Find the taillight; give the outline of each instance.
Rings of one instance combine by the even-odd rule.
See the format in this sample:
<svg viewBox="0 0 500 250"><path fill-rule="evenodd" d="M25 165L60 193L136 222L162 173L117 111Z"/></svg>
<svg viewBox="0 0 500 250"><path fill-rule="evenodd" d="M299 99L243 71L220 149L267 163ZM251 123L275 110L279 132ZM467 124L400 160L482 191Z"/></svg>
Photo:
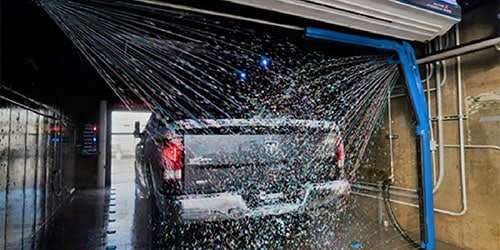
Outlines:
<svg viewBox="0 0 500 250"><path fill-rule="evenodd" d="M165 148L164 148L162 152L162 156L164 161L164 180L182 180L182 173L183 163L182 159L183 153L183 149L182 140L178 139L174 139L169 141Z"/></svg>
<svg viewBox="0 0 500 250"><path fill-rule="evenodd" d="M339 135L338 134L336 141L336 149L337 167L339 168L343 168L344 164L344 160L345 156L343 140L341 136Z"/></svg>

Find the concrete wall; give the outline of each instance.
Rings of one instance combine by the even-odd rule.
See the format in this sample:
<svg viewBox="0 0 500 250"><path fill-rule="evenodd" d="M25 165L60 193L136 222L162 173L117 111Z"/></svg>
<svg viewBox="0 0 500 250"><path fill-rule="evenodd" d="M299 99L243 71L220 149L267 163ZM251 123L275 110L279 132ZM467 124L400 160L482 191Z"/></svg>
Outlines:
<svg viewBox="0 0 500 250"><path fill-rule="evenodd" d="M444 176L441 186L435 194L435 207L441 211L435 213L437 239L465 249L500 249L500 243L500 108L500 52L493 47L461 56L461 75L462 84L458 87L457 58L449 59L440 64L434 64L433 68L439 71L434 71L429 83L431 90L429 94L434 139L438 145L444 145L443 152ZM393 141L393 152L395 172L395 186L413 189L417 187L417 173L414 119L409 105L404 96L391 98L392 133L399 137ZM499 9L497 1L485 1L484 5L467 12L459 26L460 42L464 43L483 38L498 36L499 22L497 15ZM364 175L369 176L376 172L384 172L379 176L388 176L390 167L387 155L390 151L386 137L389 133L388 114L386 112L383 127L374 138L377 148L372 151L371 170L365 170ZM415 216L418 210L409 206L394 204L400 223L418 238L418 220ZM456 145L460 143L459 122L459 102L458 91L460 87L462 92L461 100L463 112L464 140L464 154L467 206L462 202L461 167L460 149ZM438 112L436 99L437 93L435 89L438 78L444 79L441 90L442 94L443 141L438 140ZM449 33L441 38L442 46L455 47L455 31L453 28ZM414 199L393 196L393 198L410 203L417 203ZM439 146L434 152L436 167L439 163ZM422 78L426 77L425 67L421 66ZM435 49L437 40L430 43ZM376 161L377 157L382 157L385 161Z"/></svg>

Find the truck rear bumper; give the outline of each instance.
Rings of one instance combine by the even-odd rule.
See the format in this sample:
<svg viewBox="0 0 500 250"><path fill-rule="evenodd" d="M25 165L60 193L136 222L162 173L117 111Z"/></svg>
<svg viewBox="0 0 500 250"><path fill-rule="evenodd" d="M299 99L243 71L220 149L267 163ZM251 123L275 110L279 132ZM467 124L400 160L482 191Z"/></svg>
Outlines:
<svg viewBox="0 0 500 250"><path fill-rule="evenodd" d="M323 183L306 184L304 195L301 201L296 203L277 203L249 208L241 195L227 192L222 193L197 195L189 195L177 196L175 200L176 206L180 209L179 214L181 223L188 224L200 222L219 221L239 219L243 219L247 217L261 217L273 215L280 215L290 213L302 213L315 210L322 207L334 207L339 198L349 194L350 190L350 185L348 181L344 180L330 181Z"/></svg>

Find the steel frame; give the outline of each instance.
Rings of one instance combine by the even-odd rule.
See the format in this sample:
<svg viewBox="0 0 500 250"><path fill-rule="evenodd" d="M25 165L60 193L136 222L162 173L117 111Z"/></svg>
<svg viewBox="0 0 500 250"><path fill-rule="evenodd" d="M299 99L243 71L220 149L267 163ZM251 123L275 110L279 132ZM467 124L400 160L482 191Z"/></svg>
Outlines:
<svg viewBox="0 0 500 250"><path fill-rule="evenodd" d="M354 45L368 48L396 52L405 76L411 102L416 115L417 122L416 131L420 143L421 177L419 181L420 189L420 204L419 204L421 223L421 243L420 245L422 249L435 249L435 235L433 195L432 172L430 137L430 124L428 116L428 109L419 71L414 51L411 45L406 42L399 42L382 39L377 39L354 35L310 27L307 27L305 34L306 38L318 39Z"/></svg>

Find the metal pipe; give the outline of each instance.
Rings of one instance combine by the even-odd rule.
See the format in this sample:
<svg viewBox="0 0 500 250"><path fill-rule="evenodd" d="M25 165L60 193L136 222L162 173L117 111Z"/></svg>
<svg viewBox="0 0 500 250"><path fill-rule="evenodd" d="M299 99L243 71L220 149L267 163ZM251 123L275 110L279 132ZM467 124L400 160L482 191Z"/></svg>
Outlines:
<svg viewBox="0 0 500 250"><path fill-rule="evenodd" d="M430 121L432 116L431 112L431 108L430 81L432 77L434 70L434 64L426 64L425 67L426 77L425 81L426 89L424 89L424 91L427 95L428 115ZM435 185L437 180L436 177L436 171L437 173L435 161L436 156L435 155L435 151L433 147L431 147L431 154L433 173L433 184ZM435 145L434 132L434 130L432 124L431 124L430 128L429 126L430 132L429 131L430 136L432 145ZM428 42L427 44L426 42L425 47L427 52L430 53L432 52L432 49Z"/></svg>
<svg viewBox="0 0 500 250"><path fill-rule="evenodd" d="M437 179L434 184L433 193L434 194L437 192L441 185L444 178L445 172L445 165L444 148L442 145L444 142L444 129L443 125L442 104L442 94L441 87L443 87L446 82L447 78L446 62L444 60L442 61L436 62L436 103L437 109L438 131L438 168ZM443 50L443 47L441 37L436 41L436 50L441 51ZM442 70L442 74L440 73ZM434 153L434 149L432 152Z"/></svg>
<svg viewBox="0 0 500 250"><path fill-rule="evenodd" d="M465 155L465 149L464 144L465 146L464 131L463 117L462 98L462 88L461 65L461 58L459 55L456 59L457 69L457 86L459 122L459 137L460 163L461 183L462 205L462 210L457 213L452 213L455 215L462 215L466 213L467 209L467 192L466 188ZM455 38L457 46L461 45L460 44L459 29L459 24L456 24L455 29Z"/></svg>
<svg viewBox="0 0 500 250"><path fill-rule="evenodd" d="M427 82L433 77L434 65L435 64L429 64L427 65L426 66L426 78L422 80L422 83Z"/></svg>
<svg viewBox="0 0 500 250"><path fill-rule="evenodd" d="M417 190L415 189L403 187L395 186L391 185L391 188L394 189L400 190L408 192L416 193Z"/></svg>
<svg viewBox="0 0 500 250"><path fill-rule="evenodd" d="M364 185L353 185L352 188L361 190L377 192L380 191L381 187L382 186L376 186L372 187ZM399 196L403 197L416 199L419 196L414 192L409 194L407 193L391 190L389 191L391 195Z"/></svg>
<svg viewBox="0 0 500 250"><path fill-rule="evenodd" d="M353 187L362 187L371 186L375 187L378 185L374 183L358 181L357 183L361 185L356 185ZM396 189L408 192L415 193L416 193L416 191L415 189L400 187L391 185L391 189Z"/></svg>
<svg viewBox="0 0 500 250"><path fill-rule="evenodd" d="M445 60L437 62L441 65L440 67L442 71L442 78L440 82L441 83L437 83L443 87L446 82L447 78L446 61L443 61Z"/></svg>
<svg viewBox="0 0 500 250"><path fill-rule="evenodd" d="M424 64L432 62L446 59L469 53L488 48L489 47L494 46L500 43L500 37L491 38L486 40L474 41L470 43L455 47L448 50L441 51L441 52L418 59L417 60L417 64Z"/></svg>
<svg viewBox="0 0 500 250"><path fill-rule="evenodd" d="M355 183L359 185L360 183L362 187L363 186L376 186L374 187L379 186L375 183L366 182L360 181L358 181ZM354 185L356 186L358 185Z"/></svg>
<svg viewBox="0 0 500 250"><path fill-rule="evenodd" d="M379 200L378 207L378 222L379 224L383 224L383 220L384 214L383 210L384 208L383 200ZM383 182L381 181L379 181L378 184L379 193L378 193L380 197L383 197L383 193L384 191L383 186Z"/></svg>
<svg viewBox="0 0 500 250"><path fill-rule="evenodd" d="M353 191L351 191L351 193L357 195L365 197L370 198L376 199L383 200L383 198L378 196L373 195L359 192ZM400 201L399 200L389 199L389 201L398 204L405 205L418 208L418 205L416 204Z"/></svg>
<svg viewBox="0 0 500 250"><path fill-rule="evenodd" d="M392 119L391 102L390 97L391 93L389 90L387 99L388 98L387 102L388 104L388 123L389 137L390 157L390 174L389 178L391 181L392 184L394 181L394 169L393 150L393 143L392 124Z"/></svg>
<svg viewBox="0 0 500 250"><path fill-rule="evenodd" d="M441 75L438 67L436 67L436 96L437 114L437 118L438 130L437 128L438 136L438 170L438 178L434 185L433 192L435 194L439 188L444 178L444 168L445 164L444 151L443 143L444 139L443 124L443 118L442 120L443 115L442 108ZM440 63L436 65L441 66Z"/></svg>
<svg viewBox="0 0 500 250"><path fill-rule="evenodd" d="M442 78L440 82L438 83L436 83L442 85L443 87L447 80L447 75L446 62L445 60L441 60L435 63L440 64L440 68L442 72ZM443 51L446 46L443 46L441 37L440 37L436 40L437 46L437 51ZM436 71L438 68L439 67L436 67Z"/></svg>
<svg viewBox="0 0 500 250"><path fill-rule="evenodd" d="M419 205L413 203L401 201L400 200L390 199L390 202L397 204L408 206L416 208L419 208ZM370 198L377 199L382 199L384 198L373 195L363 193L354 191L351 191L351 193L357 195ZM449 215L455 215L454 213L443 209L435 208L434 207L433 211L436 212Z"/></svg>
<svg viewBox="0 0 500 250"><path fill-rule="evenodd" d="M394 94L396 95L391 95L390 98L393 99L397 98L404 97L407 95L405 94ZM437 88L431 88L429 89L424 89L424 92L427 93L430 91L432 92L437 90L435 89Z"/></svg>
<svg viewBox="0 0 500 250"><path fill-rule="evenodd" d="M500 146L494 145L464 145L463 144L464 148L479 149L485 149L500 150ZM461 146L462 145L452 144L444 144L444 147L457 148Z"/></svg>

